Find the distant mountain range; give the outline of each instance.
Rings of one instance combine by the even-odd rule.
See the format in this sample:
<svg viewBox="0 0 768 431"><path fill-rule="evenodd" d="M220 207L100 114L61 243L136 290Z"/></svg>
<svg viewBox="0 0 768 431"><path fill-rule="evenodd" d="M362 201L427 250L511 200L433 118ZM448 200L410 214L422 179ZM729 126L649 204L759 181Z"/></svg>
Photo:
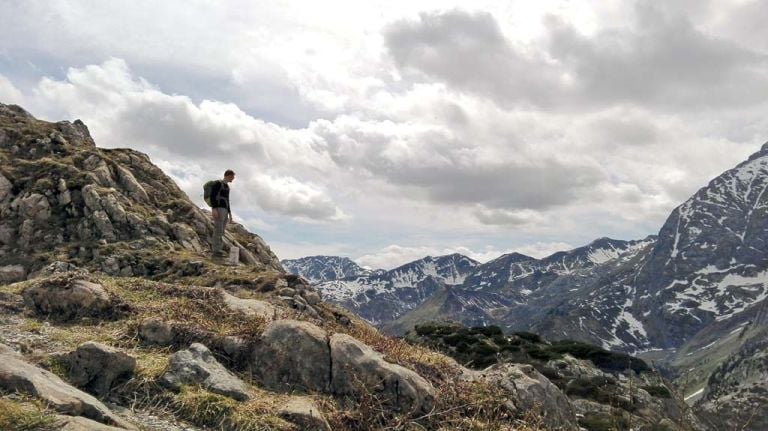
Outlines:
<svg viewBox="0 0 768 431"><path fill-rule="evenodd" d="M354 273L334 278L313 277L326 298L351 310L390 333L401 334L419 323L435 320L452 320L468 325L498 325L509 331L532 331L550 339L570 338L593 343L607 348L643 354L675 369L699 359L686 377L688 390L703 389L711 373L729 357L739 354L745 345L760 348L753 338L766 332L758 316L768 304L768 143L746 161L718 176L672 212L657 235L640 240L626 241L600 238L589 245L538 259L512 252L482 265L462 255L428 257L388 271ZM741 338L733 340L733 334L743 334Z"/></svg>

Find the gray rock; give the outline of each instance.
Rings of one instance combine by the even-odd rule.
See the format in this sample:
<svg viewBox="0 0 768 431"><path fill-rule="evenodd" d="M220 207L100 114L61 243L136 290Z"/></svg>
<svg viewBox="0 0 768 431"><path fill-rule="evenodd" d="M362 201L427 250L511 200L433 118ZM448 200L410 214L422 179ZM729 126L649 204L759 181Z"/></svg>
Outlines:
<svg viewBox="0 0 768 431"><path fill-rule="evenodd" d="M263 333L259 344L255 346L252 355L252 372L266 388L288 392L294 389L329 393L331 369L330 359L331 355L326 332L316 326L306 322L290 320L279 320L271 323Z"/></svg>
<svg viewBox="0 0 768 431"><path fill-rule="evenodd" d="M206 346L195 342L189 349L177 352L170 357L168 369L160 379L160 383L175 390L180 389L182 385L193 384L200 384L211 392L216 393L241 401L246 401L250 399L248 385L231 373L215 359Z"/></svg>
<svg viewBox="0 0 768 431"><path fill-rule="evenodd" d="M380 354L361 342L346 334L335 334L330 337L330 344L332 359L332 379L331 384L332 392L337 395L350 395L358 397L368 393L374 393L386 404L397 410L412 413L422 413L431 411L434 401L434 389L430 383L413 371L401 366L386 362Z"/></svg>
<svg viewBox="0 0 768 431"><path fill-rule="evenodd" d="M24 219L33 219L39 221L44 221L51 217L50 205L46 197L37 193L33 193L22 199L19 206L21 215Z"/></svg>
<svg viewBox="0 0 768 431"><path fill-rule="evenodd" d="M94 397L71 386L52 373L27 363L20 355L7 346L0 344L0 388L4 391L25 393L42 400L51 408L60 413L76 416L84 416L104 424L113 425L128 429L136 429L132 425L121 419Z"/></svg>
<svg viewBox="0 0 768 431"><path fill-rule="evenodd" d="M83 417L75 416L56 415L56 419L54 423L56 430L61 431L118 431L125 430L125 428L119 428L103 424Z"/></svg>
<svg viewBox="0 0 768 431"><path fill-rule="evenodd" d="M6 245L10 245L13 239L14 234L14 230L9 226L4 225L0 225L0 244Z"/></svg>
<svg viewBox="0 0 768 431"><path fill-rule="evenodd" d="M492 366L486 370L476 373L484 378L493 385L498 385L512 394L508 401L512 408L521 415L535 408L540 408L546 427L554 429L578 430L574 409L566 395L543 375L530 365L524 364L505 363Z"/></svg>
<svg viewBox="0 0 768 431"><path fill-rule="evenodd" d="M68 262L62 261L55 261L50 264L39 271L35 276L42 277L49 276L71 272L86 275L88 271Z"/></svg>
<svg viewBox="0 0 768 431"><path fill-rule="evenodd" d="M323 300L322 299L319 293L315 291L305 291L304 294L304 298L308 305L315 305L321 302Z"/></svg>
<svg viewBox="0 0 768 431"><path fill-rule="evenodd" d="M172 344L174 338L173 329L171 325L157 318L151 318L143 321L139 327L139 335L143 341L152 344L167 346Z"/></svg>
<svg viewBox="0 0 768 431"><path fill-rule="evenodd" d="M146 191L142 185L137 180L131 171L119 165L117 167L118 179L121 186L135 199L141 202L147 202L149 199Z"/></svg>
<svg viewBox="0 0 768 431"><path fill-rule="evenodd" d="M89 184L82 188L82 197L84 201L87 208L93 212L97 211L102 210L100 200L100 196L96 190L96 186Z"/></svg>
<svg viewBox="0 0 768 431"><path fill-rule="evenodd" d="M108 315L113 309L113 302L101 285L83 280L46 280L26 288L22 293L26 306L38 314L53 315L61 319L67 320L79 317Z"/></svg>
<svg viewBox="0 0 768 431"><path fill-rule="evenodd" d="M108 215L111 220L118 223L125 223L127 219L126 211L123 207L118 201L114 194L108 194L102 198L100 202L102 206Z"/></svg>
<svg viewBox="0 0 768 431"><path fill-rule="evenodd" d="M125 378L129 378L134 372L136 367L136 360L125 353L113 348L94 342L86 342L69 354L66 358L69 371L69 379L71 383L92 393L102 397L106 396L115 382Z"/></svg>
<svg viewBox="0 0 768 431"><path fill-rule="evenodd" d="M301 430L308 431L331 431L331 427L315 403L310 399L297 397L290 400L278 408L278 416L290 422L299 426Z"/></svg>
<svg viewBox="0 0 768 431"><path fill-rule="evenodd" d="M102 210L97 210L99 211L94 211L91 217L93 222L98 230L101 232L103 238L108 240L112 240L116 239L115 231L113 226L106 212Z"/></svg>
<svg viewBox="0 0 768 431"><path fill-rule="evenodd" d="M241 312L247 315L258 316L268 320L272 320L276 314L277 310L276 307L264 301L253 299L245 299L236 297L222 290L221 294L225 304L232 310Z"/></svg>
<svg viewBox="0 0 768 431"><path fill-rule="evenodd" d="M14 282L22 281L26 279L26 270L23 266L19 265L9 265L0 267L0 285L7 284L16 283Z"/></svg>
<svg viewBox="0 0 768 431"><path fill-rule="evenodd" d="M0 201L4 201L6 197L10 196L13 186L11 182L1 174L0 175Z"/></svg>
<svg viewBox="0 0 768 431"><path fill-rule="evenodd" d="M287 287L278 290L276 294L287 297L292 297L298 293L294 289Z"/></svg>

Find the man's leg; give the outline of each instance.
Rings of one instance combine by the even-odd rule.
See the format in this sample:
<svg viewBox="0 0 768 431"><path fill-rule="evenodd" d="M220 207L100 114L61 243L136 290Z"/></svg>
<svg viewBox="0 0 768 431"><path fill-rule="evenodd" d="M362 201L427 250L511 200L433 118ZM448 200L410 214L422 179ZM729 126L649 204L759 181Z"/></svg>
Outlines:
<svg viewBox="0 0 768 431"><path fill-rule="evenodd" d="M227 221L228 216L228 212L226 208L218 208L218 218L214 220L214 232L212 240L212 250L214 255L221 252L223 240L222 239Z"/></svg>

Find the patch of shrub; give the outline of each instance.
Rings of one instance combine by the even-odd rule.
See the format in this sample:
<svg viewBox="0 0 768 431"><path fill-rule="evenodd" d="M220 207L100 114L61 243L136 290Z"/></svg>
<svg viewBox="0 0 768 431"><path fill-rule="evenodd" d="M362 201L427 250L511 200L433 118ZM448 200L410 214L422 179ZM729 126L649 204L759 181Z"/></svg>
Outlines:
<svg viewBox="0 0 768 431"><path fill-rule="evenodd" d="M642 386L641 388L650 394L651 396L659 398L672 398L672 394L666 386L660 385L654 386Z"/></svg>
<svg viewBox="0 0 768 431"><path fill-rule="evenodd" d="M538 335L533 333L522 331L520 332L514 332L513 335L515 335L520 338L531 343L541 343L543 342L542 338Z"/></svg>
<svg viewBox="0 0 768 431"><path fill-rule="evenodd" d="M651 370L649 366L642 360L623 353L618 353L609 351L597 346L575 341L566 340L554 342L549 349L554 352L564 354L569 354L579 359L589 360L596 366L604 370L611 371L623 371L629 368L637 373Z"/></svg>

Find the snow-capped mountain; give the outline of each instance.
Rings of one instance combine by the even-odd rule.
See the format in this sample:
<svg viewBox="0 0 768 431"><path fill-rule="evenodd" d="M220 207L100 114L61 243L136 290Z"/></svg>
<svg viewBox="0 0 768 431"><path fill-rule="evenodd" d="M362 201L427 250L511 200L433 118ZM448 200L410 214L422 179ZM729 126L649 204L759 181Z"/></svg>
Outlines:
<svg viewBox="0 0 768 431"><path fill-rule="evenodd" d="M280 261L283 267L288 273L299 275L312 283L317 283L360 275L370 275L373 271L363 268L347 257L329 256L311 256L292 260L288 259Z"/></svg>
<svg viewBox="0 0 768 431"><path fill-rule="evenodd" d="M460 285L459 292L495 291L512 303L502 312L495 310L492 321L511 330L531 330L550 338L574 338L599 344L609 348L636 351L653 349L678 348L710 325L752 313L751 308L768 298L768 173L768 144L743 163L719 176L672 212L657 236L634 242L618 242L602 239L586 247L554 255L538 261L518 255L507 255L481 266ZM446 315L447 319L462 320L468 317ZM403 319L417 324L407 315ZM423 306L436 307L428 301Z"/></svg>
<svg viewBox="0 0 768 431"><path fill-rule="evenodd" d="M325 299L339 304L356 313L370 322L377 325L394 320L407 311L417 306L444 285L454 285L462 283L466 278L480 263L458 253L439 257L427 257L401 266L388 271L380 271L368 274L341 278L336 280L317 283L316 287L323 293Z"/></svg>

